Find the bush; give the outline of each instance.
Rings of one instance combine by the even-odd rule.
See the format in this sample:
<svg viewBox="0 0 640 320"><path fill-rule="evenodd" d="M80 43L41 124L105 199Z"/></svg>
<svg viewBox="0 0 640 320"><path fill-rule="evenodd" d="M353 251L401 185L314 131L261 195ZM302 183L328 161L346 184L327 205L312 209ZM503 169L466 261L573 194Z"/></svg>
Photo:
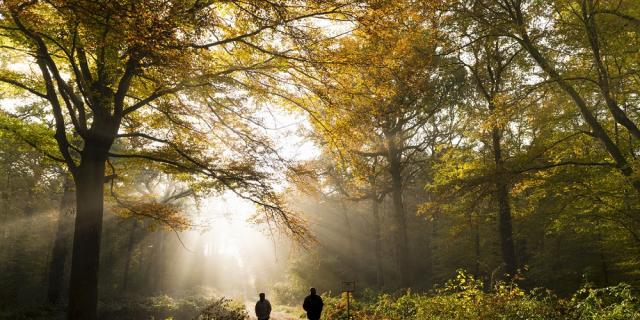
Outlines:
<svg viewBox="0 0 640 320"><path fill-rule="evenodd" d="M626 320L633 320L640 319L640 302L637 296L634 295L631 287L627 284L621 283L616 286L598 289L585 287L578 291L571 300L571 314L576 319Z"/></svg>
<svg viewBox="0 0 640 320"><path fill-rule="evenodd" d="M219 299L205 308L202 312L196 319L199 320L241 320L248 319L248 315L243 305L238 303L233 302L224 298Z"/></svg>
<svg viewBox="0 0 640 320"><path fill-rule="evenodd" d="M176 320L242 320L249 319L243 305L224 298L216 299L209 299L197 296L178 299L164 295L152 297L141 297L101 302L99 306L99 320L163 320L167 319ZM6 319L17 320L66 320L64 308L50 305L28 306L20 308L6 309L0 309L0 320Z"/></svg>
<svg viewBox="0 0 640 320"><path fill-rule="evenodd" d="M247 316L243 306L224 298L216 299L209 299L197 296L178 299L164 295L162 296L139 298L131 298L124 300L115 300L100 304L100 320L139 320L156 319L189 320L193 319L204 320L236 320L245 319Z"/></svg>
<svg viewBox="0 0 640 320"><path fill-rule="evenodd" d="M598 319L611 320L640 320L640 302L630 286L625 284L601 289L584 288L576 293L570 300L562 300L548 291L539 289L528 292L511 283L498 283L489 293L483 290L483 283L462 271L460 271L455 278L449 281L441 288L427 294L416 294L408 291L399 295L381 294L369 302L355 301L351 302L353 319L364 320L398 320L402 319L423 320L495 320L594 320ZM337 297L324 297L325 303L324 320L339 320L346 319L346 296Z"/></svg>

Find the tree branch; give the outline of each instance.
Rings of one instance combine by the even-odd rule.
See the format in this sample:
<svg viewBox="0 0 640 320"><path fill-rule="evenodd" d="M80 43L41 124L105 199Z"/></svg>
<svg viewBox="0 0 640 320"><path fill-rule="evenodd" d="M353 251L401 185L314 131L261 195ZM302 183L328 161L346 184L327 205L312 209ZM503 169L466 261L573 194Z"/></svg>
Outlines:
<svg viewBox="0 0 640 320"><path fill-rule="evenodd" d="M527 172L532 171L539 171L553 168L563 166L589 166L610 167L615 168L617 164L608 162L582 162L570 160L571 161L566 161L557 163L549 164L535 167L531 167L523 169L516 170L512 170L509 172L518 174Z"/></svg>
<svg viewBox="0 0 640 320"><path fill-rule="evenodd" d="M41 98L46 99L47 99L47 95L38 91L35 89L31 88L24 84L18 81L4 77L0 77L0 82L4 82L25 90Z"/></svg>

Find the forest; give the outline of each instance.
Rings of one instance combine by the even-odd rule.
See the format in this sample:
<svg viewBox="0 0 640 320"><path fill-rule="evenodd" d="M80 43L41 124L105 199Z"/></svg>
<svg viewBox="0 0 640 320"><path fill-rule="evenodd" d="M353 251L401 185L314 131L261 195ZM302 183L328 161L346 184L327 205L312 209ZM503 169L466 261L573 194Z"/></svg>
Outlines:
<svg viewBox="0 0 640 320"><path fill-rule="evenodd" d="M320 320L470 319L640 319L640 0L0 0L0 319L108 320L169 319L178 320L313 319L305 301L313 287L324 302ZM267 295L270 317L258 314L259 292Z"/></svg>

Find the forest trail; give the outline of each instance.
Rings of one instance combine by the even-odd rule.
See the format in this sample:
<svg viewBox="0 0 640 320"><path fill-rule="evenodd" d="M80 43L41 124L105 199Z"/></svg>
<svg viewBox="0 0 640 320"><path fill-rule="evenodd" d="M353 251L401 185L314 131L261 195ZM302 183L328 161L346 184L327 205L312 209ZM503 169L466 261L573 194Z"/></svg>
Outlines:
<svg viewBox="0 0 640 320"><path fill-rule="evenodd" d="M292 320L296 319L294 316L287 314L275 311L272 315L270 319L271 320Z"/></svg>
<svg viewBox="0 0 640 320"><path fill-rule="evenodd" d="M271 314L270 320L293 320L302 319L300 318L295 316L279 310L279 306L274 305L274 309ZM257 319L254 312L254 306L255 302L245 302L246 309L250 316L250 320L257 320ZM301 309L301 313L302 315L302 311Z"/></svg>

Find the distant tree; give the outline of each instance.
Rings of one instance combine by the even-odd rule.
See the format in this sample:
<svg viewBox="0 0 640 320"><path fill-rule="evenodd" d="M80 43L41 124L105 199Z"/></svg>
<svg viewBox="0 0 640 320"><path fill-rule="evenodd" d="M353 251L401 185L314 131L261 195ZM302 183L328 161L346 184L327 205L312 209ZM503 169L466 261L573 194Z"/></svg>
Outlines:
<svg viewBox="0 0 640 320"><path fill-rule="evenodd" d="M50 132L46 126L21 126L17 120L8 118L0 111L0 170L2 177L0 181L0 237L4 240L0 244L0 268L2 275L2 280L6 285L0 297L6 304L19 303L22 296L33 296L36 290L42 292L41 286L47 283L47 277L41 273L47 267L49 252L45 252L50 248L47 235L43 235L40 226L47 225L35 220L47 218L42 213L58 201L61 193L62 183L60 172L64 171L58 162L52 161L43 154L15 135L16 131L27 137L37 137L46 132ZM45 241L47 249L42 252L42 260L38 257L34 257L29 252L42 245L41 241ZM26 109L18 108L16 112L22 114Z"/></svg>
<svg viewBox="0 0 640 320"><path fill-rule="evenodd" d="M313 113L318 133L324 136L323 141L335 155L338 163L346 163L345 167L365 184L371 183L370 179L384 171L387 178L378 180L380 184L371 190L371 199L377 199L380 191L388 192L393 202L394 242L396 247L398 270L401 286L406 287L410 284L410 257L407 233L407 211L403 195L406 184L424 169L425 156L436 135L432 134L437 129L433 124L444 107L452 103L461 82L461 68L446 69L437 52L437 31L433 25L433 12L428 10L419 11L407 4L390 4L372 7L371 11L359 18L361 29L341 40L337 46L322 53L329 62L320 70L321 74L316 82L310 81L308 85L322 107ZM411 22L405 19L411 15Z"/></svg>
<svg viewBox="0 0 640 320"><path fill-rule="evenodd" d="M54 242L51 253L51 258L49 263L48 274L47 299L52 304L58 304L61 300L61 295L65 292L66 284L64 283L68 275L66 272L70 258L70 245L73 233L73 225L74 209L73 211L74 197L73 182L71 177L65 172L61 173L64 176L61 195L58 210L58 219Z"/></svg>
<svg viewBox="0 0 640 320"><path fill-rule="evenodd" d="M513 98L508 96L509 92L506 86L510 86L514 89L518 88L516 81L510 81L509 77L512 73L514 61L520 53L513 45L501 43L500 39L489 38L478 40L478 45L471 50L473 54L473 62L466 63L461 61L471 73L471 80L474 84L488 111L486 114L489 118L491 135L490 144L494 162L494 196L498 206L498 221L501 244L501 251L505 266L506 273L512 276L517 273L517 265L513 234L510 183L507 170L505 166L505 158L509 156L504 154L503 137L508 122L505 118L505 114L514 112L506 109L514 107L515 101L519 101L521 97Z"/></svg>

